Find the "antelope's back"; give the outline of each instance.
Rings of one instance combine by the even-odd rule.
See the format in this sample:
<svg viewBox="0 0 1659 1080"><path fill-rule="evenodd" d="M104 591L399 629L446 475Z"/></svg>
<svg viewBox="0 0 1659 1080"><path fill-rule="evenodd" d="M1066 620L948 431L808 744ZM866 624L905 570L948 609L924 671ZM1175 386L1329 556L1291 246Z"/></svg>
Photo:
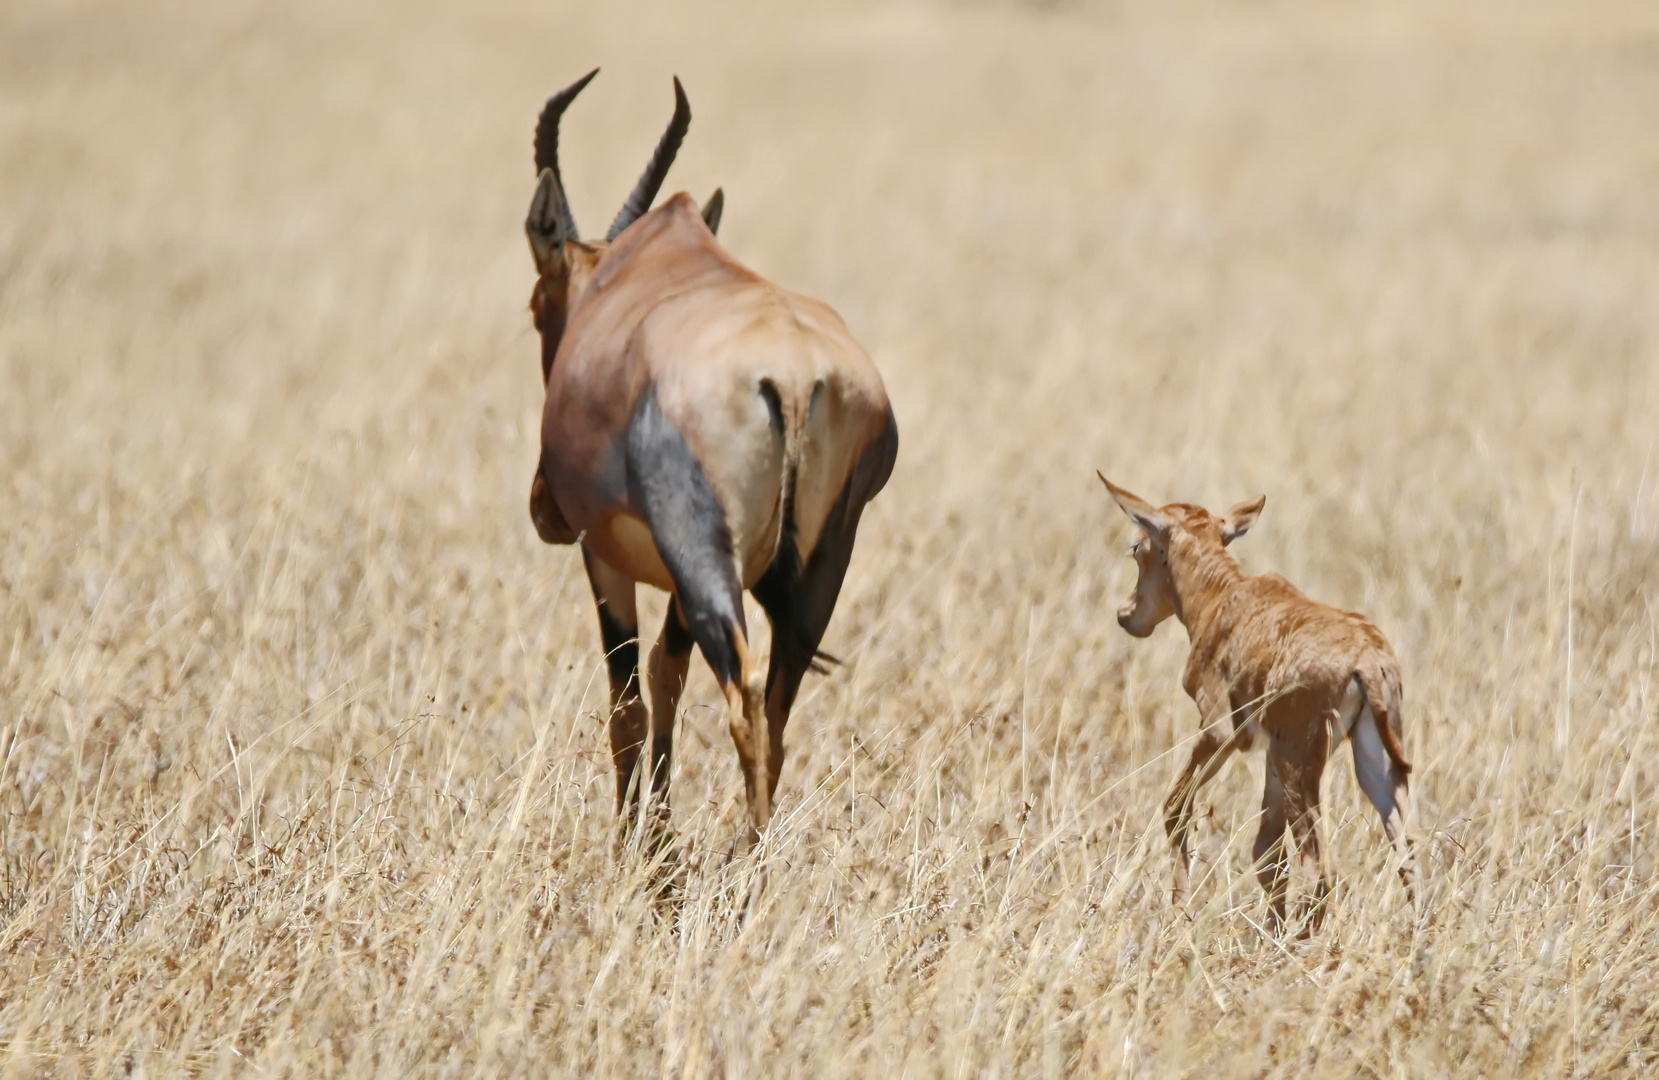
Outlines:
<svg viewBox="0 0 1659 1080"><path fill-rule="evenodd" d="M789 444L806 465L796 477L798 528L807 549L863 449L892 424L886 392L875 366L831 307L771 285L731 257L707 229L694 202L682 192L639 220L605 253L586 292L575 304L548 383L543 426L543 465L569 523L580 531L611 510L628 510L624 447L633 412L647 390L697 456L740 531L752 539L774 518L783 462L776 457Z"/></svg>
<svg viewBox="0 0 1659 1080"><path fill-rule="evenodd" d="M1363 666L1394 663L1392 649L1380 631L1367 617L1309 598L1280 575L1269 573L1248 579L1243 588L1249 592L1249 603L1242 605L1229 643L1234 665L1250 672L1255 694L1279 695L1294 687L1322 687L1339 700L1354 672Z"/></svg>
<svg viewBox="0 0 1659 1080"><path fill-rule="evenodd" d="M690 289L664 302L647 317L637 341L657 405L693 449L728 512L739 546L749 539L771 543L745 551L746 574L763 570L770 561L788 497L788 523L802 559L812 555L827 516L846 488L866 451L894 424L885 390L873 363L829 307L761 281ZM873 486L859 496L860 505L878 490L891 466L887 462Z"/></svg>

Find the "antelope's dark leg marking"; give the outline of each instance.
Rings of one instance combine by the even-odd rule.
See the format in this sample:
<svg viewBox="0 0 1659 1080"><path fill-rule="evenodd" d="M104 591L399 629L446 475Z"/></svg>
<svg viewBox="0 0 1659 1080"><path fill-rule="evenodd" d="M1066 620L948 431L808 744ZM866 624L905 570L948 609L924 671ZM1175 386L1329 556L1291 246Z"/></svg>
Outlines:
<svg viewBox="0 0 1659 1080"><path fill-rule="evenodd" d="M620 702L638 696L638 668L639 646L636 626L629 626L614 618L605 606L601 605L598 611L603 644L606 651L608 672L613 698Z"/></svg>
<svg viewBox="0 0 1659 1080"><path fill-rule="evenodd" d="M695 643L680 607L677 597L671 597L661 639L670 656L684 656L689 654Z"/></svg>
<svg viewBox="0 0 1659 1080"><path fill-rule="evenodd" d="M691 651L695 643L685 623L677 598L671 595L662 632L649 657L648 669L651 693L652 793L654 799L660 798L662 811L666 814L670 782L674 728L678 705L688 670Z"/></svg>
<svg viewBox="0 0 1659 1080"><path fill-rule="evenodd" d="M626 453L629 498L649 523L656 546L675 584L677 599L688 629L723 688L741 680L737 635L746 640L746 627L731 537L726 519L698 459L656 401L654 390L648 390L637 404L630 423Z"/></svg>
<svg viewBox="0 0 1659 1080"><path fill-rule="evenodd" d="M612 707L609 728L617 788L617 809L620 814L638 798L640 786L635 780L639 756L647 736L647 715L639 693L638 665L639 653L637 618L634 606L633 583L598 559L583 545L584 563L594 595L610 683Z"/></svg>
<svg viewBox="0 0 1659 1080"><path fill-rule="evenodd" d="M769 730L769 781L774 795L783 762L783 732L802 679L812 665L834 609L849 564L863 508L887 483L897 454L897 427L889 410L887 428L865 449L826 520L819 542L804 566L801 561L794 530L794 506L785 506L784 529L776 558L751 591L772 623L773 635L765 699Z"/></svg>

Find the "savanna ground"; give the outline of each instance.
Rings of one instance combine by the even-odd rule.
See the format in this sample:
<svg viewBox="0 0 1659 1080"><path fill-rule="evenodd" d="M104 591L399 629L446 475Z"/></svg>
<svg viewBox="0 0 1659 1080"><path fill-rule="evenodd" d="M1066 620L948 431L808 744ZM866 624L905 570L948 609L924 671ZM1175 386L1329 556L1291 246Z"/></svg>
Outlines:
<svg viewBox="0 0 1659 1080"><path fill-rule="evenodd" d="M0 1049L6 1075L1451 1076L1636 1074L1659 1066L1655 587L1659 576L1659 12L1650 4L979 3L638 5L11 3L0 9ZM846 666L809 682L792 724L777 823L756 857L731 861L742 791L713 680L695 664L680 727L674 813L685 869L676 901L654 901L645 859L615 854L598 629L576 553L539 545L525 511L541 408L523 217L533 183L529 137L542 99L597 63L605 69L566 120L563 171L589 234L613 216L669 115L671 72L685 79L696 118L667 190L728 191L723 240L754 268L839 308L885 372L903 434L898 470L869 513L827 645ZM1342 752L1326 779L1326 833L1340 890L1328 924L1309 941L1269 937L1248 856L1262 765L1230 767L1205 794L1194 900L1173 911L1158 806L1197 721L1179 686L1184 634L1132 642L1111 618L1131 579L1128 526L1092 477L1097 467L1148 497L1223 505L1265 491L1268 510L1237 553L1381 624L1402 655L1427 907L1410 910Z"/></svg>

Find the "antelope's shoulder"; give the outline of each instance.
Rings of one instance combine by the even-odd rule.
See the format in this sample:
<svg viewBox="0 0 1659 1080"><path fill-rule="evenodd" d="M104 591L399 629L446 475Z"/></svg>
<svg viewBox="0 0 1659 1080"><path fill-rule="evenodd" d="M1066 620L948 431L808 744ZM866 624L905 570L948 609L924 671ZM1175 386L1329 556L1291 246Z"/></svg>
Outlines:
<svg viewBox="0 0 1659 1080"><path fill-rule="evenodd" d="M601 303L609 296L638 294L642 300L660 302L690 288L722 282L759 281L758 277L727 253L707 227L689 196L683 191L641 217L607 249L595 269L593 279L582 300L587 303Z"/></svg>

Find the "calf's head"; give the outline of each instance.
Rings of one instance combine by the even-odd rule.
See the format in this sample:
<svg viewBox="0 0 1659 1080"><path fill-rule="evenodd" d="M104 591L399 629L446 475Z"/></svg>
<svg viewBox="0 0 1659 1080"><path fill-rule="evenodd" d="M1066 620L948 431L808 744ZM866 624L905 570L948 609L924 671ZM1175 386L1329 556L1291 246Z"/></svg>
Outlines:
<svg viewBox="0 0 1659 1080"><path fill-rule="evenodd" d="M1170 615L1184 616L1181 587L1183 573L1197 571L1220 555L1223 563L1232 564L1223 548L1250 529L1265 505L1265 495L1233 506L1224 517L1217 517L1197 505L1177 503L1157 508L1096 472L1116 502L1137 526L1141 534L1130 547L1138 572L1134 590L1117 611L1119 624L1134 637L1145 638Z"/></svg>
<svg viewBox="0 0 1659 1080"><path fill-rule="evenodd" d="M598 68L549 99L539 118L535 138L535 163L539 174L526 223L526 231L538 274L530 305L535 325L543 340L542 363L544 382L548 379L572 303L586 287L607 246L651 207L691 123L689 105L678 78L674 80L676 103L672 118L637 185L612 223L603 242L582 241L563 186L558 159L559 122L565 109L598 72ZM711 231L717 230L723 207L723 193L718 189L703 209L703 218Z"/></svg>

